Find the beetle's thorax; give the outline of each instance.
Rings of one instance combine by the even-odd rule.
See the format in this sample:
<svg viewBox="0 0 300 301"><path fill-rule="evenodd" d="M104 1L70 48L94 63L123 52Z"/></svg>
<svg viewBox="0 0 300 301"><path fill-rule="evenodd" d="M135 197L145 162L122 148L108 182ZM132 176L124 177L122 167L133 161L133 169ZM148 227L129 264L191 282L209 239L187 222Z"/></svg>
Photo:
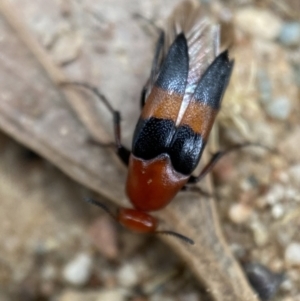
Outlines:
<svg viewBox="0 0 300 301"><path fill-rule="evenodd" d="M134 207L143 211L153 211L158 210L164 207L173 199L180 189L184 186L188 179L189 175L184 175L174 170L168 154L163 154L151 160L144 160L131 155L130 160L126 187L126 191L129 198Z"/></svg>

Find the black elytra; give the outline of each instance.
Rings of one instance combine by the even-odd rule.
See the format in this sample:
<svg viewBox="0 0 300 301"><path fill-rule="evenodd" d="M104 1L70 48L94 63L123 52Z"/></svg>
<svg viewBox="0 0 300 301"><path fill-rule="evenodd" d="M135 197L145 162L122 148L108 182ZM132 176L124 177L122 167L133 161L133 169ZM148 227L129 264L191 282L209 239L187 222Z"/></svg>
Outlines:
<svg viewBox="0 0 300 301"><path fill-rule="evenodd" d="M175 120L152 117L146 119L140 118L135 129L132 145L132 152L134 156L146 160L154 159L162 154L168 154L175 170L185 175L191 174L198 164L206 143L200 133L195 133L189 125L181 125L175 126ZM171 46L162 66L155 85L169 93L176 93L183 96L186 90L189 62L187 42L184 34L179 34ZM233 66L233 62L228 60L228 52L226 51L217 56L216 58L204 73L196 87L194 92L193 99L205 104L215 110L219 109L224 92L228 84Z"/></svg>
<svg viewBox="0 0 300 301"><path fill-rule="evenodd" d="M156 86L161 88L166 91L171 92L175 92L178 94L183 95L185 91L189 68L189 59L187 41L183 33L180 33L177 37L171 46L167 55L164 61L155 84Z"/></svg>
<svg viewBox="0 0 300 301"><path fill-rule="evenodd" d="M206 71L202 77L194 92L194 98L199 101L206 104L216 110L220 109L221 102L224 93L227 87L231 74L233 68L234 62L228 60L228 50L226 50L216 57L216 58Z"/></svg>

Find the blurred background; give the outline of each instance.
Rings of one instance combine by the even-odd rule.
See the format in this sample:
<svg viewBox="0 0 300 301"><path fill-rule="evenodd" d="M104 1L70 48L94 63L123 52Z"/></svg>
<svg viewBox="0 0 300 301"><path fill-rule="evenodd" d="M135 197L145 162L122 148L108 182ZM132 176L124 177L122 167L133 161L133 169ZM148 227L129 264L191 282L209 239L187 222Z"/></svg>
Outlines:
<svg viewBox="0 0 300 301"><path fill-rule="evenodd" d="M88 187L103 194L97 199L108 200L110 191L123 203L123 184L125 171L107 151L81 147L85 142L91 129L106 138L114 135L109 113L101 114L102 108L86 110L75 104L63 103L60 88L51 82L51 64L59 67L69 80L87 82L98 87L123 114L122 131L125 145L130 146L132 134L139 112L139 96L149 74L157 33L140 15L160 26L180 1L168 0L155 1L121 0L9 0L0 5L0 243L0 300L119 301L185 301L212 300L205 287L200 286L183 259L157 238L136 235L122 229L101 211L83 202L83 197L90 194ZM202 0L202 4L210 17L221 25L223 47L230 47L231 55L235 60L235 67L212 138L215 150L246 141L257 142L276 150L277 154L256 148L234 153L221 160L212 173L213 187L222 228L229 246L235 257L241 263L253 262L265 265L273 274L263 281L275 286L273 300L300 301L300 101L300 2L296 0L283 1L261 0L212 1ZM23 41L33 38L47 51L48 57L46 72L40 65L43 58L31 53ZM92 112L101 117L96 123L91 122L85 127L83 122L92 120ZM93 103L92 95L84 94L86 101ZM20 21L18 30L11 27ZM97 172L104 178L97 181ZM60 135L55 137L56 125ZM102 133L98 121L107 134Z"/></svg>

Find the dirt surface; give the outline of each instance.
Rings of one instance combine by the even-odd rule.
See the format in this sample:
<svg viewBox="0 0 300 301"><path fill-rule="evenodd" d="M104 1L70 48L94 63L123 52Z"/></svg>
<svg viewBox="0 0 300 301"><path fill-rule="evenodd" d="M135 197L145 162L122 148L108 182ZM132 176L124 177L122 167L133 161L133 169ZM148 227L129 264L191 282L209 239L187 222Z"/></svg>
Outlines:
<svg viewBox="0 0 300 301"><path fill-rule="evenodd" d="M61 119L67 119L66 111L77 120L72 126L81 130L67 134L68 127L61 132L66 154L74 154L72 160L49 160L69 175L64 174L48 161L13 140L5 124L1 123L0 148L0 246L0 300L67 300L116 301L121 300L142 301L146 300L209 301L216 296L194 276L195 271L187 265L188 255L178 256L174 245L170 247L155 237L147 237L133 234L119 227L99 210L83 202L83 198L92 192L68 177L75 178L65 166L77 160L87 169L77 171L79 165L72 165L74 174L83 174L97 163L103 179L85 185L91 188L106 180L103 196L96 195L101 200L110 199L109 192L115 190L119 203L124 203L123 189L114 187L123 181L123 172L117 172L115 178L111 178L114 171L122 170L117 161L104 151L92 150L94 155L103 156L103 161L91 162L83 150L68 149L67 137L78 140L78 145L86 139L88 131L76 118L76 113L64 104L60 107ZM300 22L298 1L250 1L228 1L227 5L217 1L202 1L208 6L211 16L222 25L223 44L231 47L231 55L235 60L235 68L211 140L214 150L223 149L236 143L251 141L266 145L277 153L254 147L230 154L220 161L212 172L213 188L219 219L229 247L238 262L262 264L273 272L284 275L284 280L273 300L300 301L300 155L299 151L300 131L300 90ZM162 1L75 1L9 0L8 4L15 9L27 28L69 79L88 82L99 87L122 113L123 137L126 145L130 145L132 133L139 110L139 95L149 73L157 33L143 19L134 17L135 12L161 25L179 1L166 0ZM18 90L16 81L24 83L44 101L24 93L24 105L13 110L28 112L52 125L60 122L48 114L38 114L41 106L45 112L53 108L44 100L50 96L41 89L50 81L39 77L39 73L28 64L14 66L14 60L6 56L9 50L0 44L0 66L1 82L9 78L8 91ZM100 114L101 106L94 111L101 116L100 121L109 138L113 133L110 114ZM0 97L3 103L11 96L2 90ZM36 128L32 135L44 134L42 128ZM54 149L60 143L59 139L49 143ZM17 57L21 50L12 48L11 53ZM53 99L60 101L55 87ZM269 278L261 281L273 283L275 279ZM187 201L184 206L198 206ZM13 75L10 70L19 70ZM3 115L5 106L0 106ZM23 129L16 127L21 134ZM43 149L38 145L35 150Z"/></svg>

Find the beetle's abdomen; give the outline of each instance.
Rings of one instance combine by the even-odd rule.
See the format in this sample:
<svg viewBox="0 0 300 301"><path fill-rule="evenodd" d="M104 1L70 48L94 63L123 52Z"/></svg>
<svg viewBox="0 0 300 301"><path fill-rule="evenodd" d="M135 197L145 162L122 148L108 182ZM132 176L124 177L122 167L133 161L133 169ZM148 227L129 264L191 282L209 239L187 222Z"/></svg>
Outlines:
<svg viewBox="0 0 300 301"><path fill-rule="evenodd" d="M153 211L158 210L164 207L173 199L180 189L184 186L188 179L189 175L184 175L175 171L170 162L170 158L168 154L163 154L151 160L144 160L131 155L129 164L129 168L126 187L126 192L134 207L142 211Z"/></svg>

